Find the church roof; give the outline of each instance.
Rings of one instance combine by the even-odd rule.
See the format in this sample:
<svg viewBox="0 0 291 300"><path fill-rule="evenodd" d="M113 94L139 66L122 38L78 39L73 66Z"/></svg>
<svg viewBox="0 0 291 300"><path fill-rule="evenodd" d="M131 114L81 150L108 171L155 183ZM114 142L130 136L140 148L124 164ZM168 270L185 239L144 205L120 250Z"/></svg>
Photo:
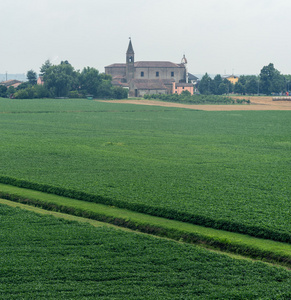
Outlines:
<svg viewBox="0 0 291 300"><path fill-rule="evenodd" d="M126 64L124 63L116 63L109 65L104 68L113 67L119 67L122 68L120 67L126 68Z"/></svg>
<svg viewBox="0 0 291 300"><path fill-rule="evenodd" d="M134 66L138 68L179 68L184 67L183 65L174 63L167 61L137 61L139 62L135 62Z"/></svg>

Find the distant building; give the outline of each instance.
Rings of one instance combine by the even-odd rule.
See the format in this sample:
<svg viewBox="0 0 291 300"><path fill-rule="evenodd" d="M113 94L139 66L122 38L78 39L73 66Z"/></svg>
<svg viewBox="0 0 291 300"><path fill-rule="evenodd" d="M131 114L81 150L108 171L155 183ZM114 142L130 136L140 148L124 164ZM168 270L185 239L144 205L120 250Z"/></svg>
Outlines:
<svg viewBox="0 0 291 300"><path fill-rule="evenodd" d="M194 89L193 84L189 83L177 83L173 82L173 93L181 94L184 91L189 91L192 96L193 94Z"/></svg>
<svg viewBox="0 0 291 300"><path fill-rule="evenodd" d="M115 63L105 67L105 73L111 75L113 85L125 87L129 88L129 96L138 97L147 94L161 94L180 93L180 89L173 89L173 83L177 84L182 83L186 84L183 89L187 86L190 91L192 85L192 95L193 93L193 84L188 85L188 80L187 61L184 54L181 63L175 63L167 61L139 61L135 62L134 52L131 40L130 39L126 55L126 63Z"/></svg>
<svg viewBox="0 0 291 300"><path fill-rule="evenodd" d="M236 84L238 82L239 78L239 76L231 75L229 76L224 76L223 79L225 79L229 80L232 84Z"/></svg>
<svg viewBox="0 0 291 300"><path fill-rule="evenodd" d="M37 84L40 85L44 85L44 83L43 76L39 76L37 80Z"/></svg>
<svg viewBox="0 0 291 300"><path fill-rule="evenodd" d="M8 88L12 86L12 87L17 88L22 82L18 80L12 79L13 80L9 80L0 82L0 85L6 86Z"/></svg>

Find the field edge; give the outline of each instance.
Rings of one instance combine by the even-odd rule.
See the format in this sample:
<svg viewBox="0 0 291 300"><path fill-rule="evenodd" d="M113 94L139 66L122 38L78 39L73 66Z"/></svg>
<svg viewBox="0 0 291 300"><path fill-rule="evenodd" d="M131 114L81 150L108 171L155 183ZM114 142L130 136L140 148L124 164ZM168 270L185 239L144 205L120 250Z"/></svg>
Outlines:
<svg viewBox="0 0 291 300"><path fill-rule="evenodd" d="M67 198L55 195L32 191L12 186L9 186L0 184L0 197L12 201L26 204L42 208L47 210L56 211L72 215L99 221L141 232L193 244L202 245L207 248L219 250L223 252L233 253L268 262L279 264L283 266L291 267L291 246L290 244L256 238L242 234L219 230L182 222L144 214L105 205Z"/></svg>
<svg viewBox="0 0 291 300"><path fill-rule="evenodd" d="M24 189L25 190L31 190L73 199L84 201L91 203L101 204L109 206L114 206L134 212L145 214L158 217L189 223L200 226L241 234L249 235L256 238L266 239L291 244L291 237L290 233L272 230L255 226L245 225L227 220L223 219L218 220L197 214L193 214L191 213L178 211L170 208L166 208L144 204L127 202L122 200L107 198L102 196L74 190L42 184L0 175L0 185L8 185Z"/></svg>

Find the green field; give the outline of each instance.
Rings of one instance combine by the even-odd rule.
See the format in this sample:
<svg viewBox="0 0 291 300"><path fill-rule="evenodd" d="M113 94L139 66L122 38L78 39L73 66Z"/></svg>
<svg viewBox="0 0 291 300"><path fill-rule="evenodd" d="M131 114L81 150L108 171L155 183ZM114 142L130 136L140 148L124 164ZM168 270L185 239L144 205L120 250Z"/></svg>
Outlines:
<svg viewBox="0 0 291 300"><path fill-rule="evenodd" d="M49 216L43 216L0 204L0 254L0 299L7 299L191 299L289 299L291 295L291 279L290 272L261 263L235 259L184 244L146 236L141 234L126 232L106 227L94 227L90 225L68 221Z"/></svg>
<svg viewBox="0 0 291 300"><path fill-rule="evenodd" d="M287 242L291 241L290 203L291 181L291 132L290 111L242 112L207 112L181 109L106 103L82 100L12 100L0 99L0 175L71 190L72 197L75 190L99 196L98 201L113 205L193 223Z"/></svg>

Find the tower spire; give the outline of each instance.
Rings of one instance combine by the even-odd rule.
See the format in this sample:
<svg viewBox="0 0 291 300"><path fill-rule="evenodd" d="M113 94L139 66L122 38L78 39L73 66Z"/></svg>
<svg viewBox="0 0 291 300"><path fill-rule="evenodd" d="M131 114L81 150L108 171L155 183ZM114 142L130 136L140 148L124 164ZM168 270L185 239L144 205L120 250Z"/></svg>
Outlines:
<svg viewBox="0 0 291 300"><path fill-rule="evenodd" d="M126 74L127 82L130 82L134 77L134 52L131 40L131 37L129 43L128 48L126 54Z"/></svg>
<svg viewBox="0 0 291 300"><path fill-rule="evenodd" d="M134 54L133 48L131 40L131 36L129 39L130 39L127 51L127 54Z"/></svg>

